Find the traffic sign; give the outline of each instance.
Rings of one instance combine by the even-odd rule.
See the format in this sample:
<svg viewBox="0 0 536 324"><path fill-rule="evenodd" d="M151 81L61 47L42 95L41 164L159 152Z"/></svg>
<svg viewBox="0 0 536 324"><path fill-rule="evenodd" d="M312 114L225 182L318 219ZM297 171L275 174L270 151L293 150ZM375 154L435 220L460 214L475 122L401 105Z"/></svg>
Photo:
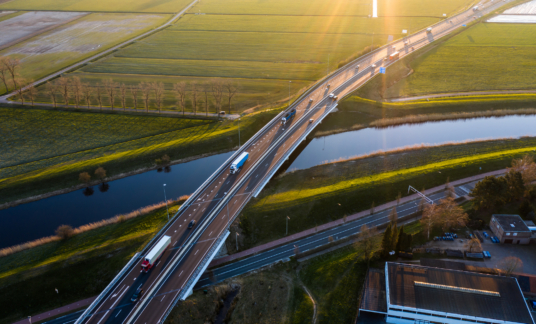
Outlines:
<svg viewBox="0 0 536 324"><path fill-rule="evenodd" d="M384 67L380 67L379 70L380 73L385 74L386 72L386 68Z"/></svg>

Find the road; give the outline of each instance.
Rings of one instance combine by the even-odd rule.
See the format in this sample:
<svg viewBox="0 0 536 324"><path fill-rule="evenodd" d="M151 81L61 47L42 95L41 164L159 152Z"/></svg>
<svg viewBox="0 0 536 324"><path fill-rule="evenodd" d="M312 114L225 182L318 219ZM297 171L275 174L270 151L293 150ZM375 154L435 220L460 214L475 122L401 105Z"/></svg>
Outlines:
<svg viewBox="0 0 536 324"><path fill-rule="evenodd" d="M451 32L462 25L474 19L474 12L471 10L434 25L431 33L422 31L384 47L362 58L331 75L327 80L314 88L293 105L297 112L296 116L285 124L281 124L278 117L273 120L243 146L236 154L246 151L250 154L249 160L238 174L232 175L228 171L231 161L227 161L188 201L161 234L171 236L173 246L164 255L159 263L147 274L141 273L140 266L141 260L135 263L102 300L98 302L89 317L82 320L89 323L161 323L178 299L185 298L208 263L229 225L253 195L260 190L290 153L305 137L336 105L336 101L327 97L332 92L342 98L372 78L382 66L388 66L395 61L383 60L396 50L402 57ZM139 286L145 291L145 295L135 303L130 303L129 299ZM192 220L196 220L197 224L193 229L189 230L186 225ZM505 3L493 5L499 6Z"/></svg>

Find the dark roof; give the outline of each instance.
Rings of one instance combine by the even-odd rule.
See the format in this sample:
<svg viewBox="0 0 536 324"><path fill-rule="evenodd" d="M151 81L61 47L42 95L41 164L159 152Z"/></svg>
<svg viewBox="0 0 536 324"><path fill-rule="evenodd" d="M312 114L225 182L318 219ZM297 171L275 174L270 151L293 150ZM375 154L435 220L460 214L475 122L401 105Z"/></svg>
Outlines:
<svg viewBox="0 0 536 324"><path fill-rule="evenodd" d="M461 262L450 261L437 259L421 258L420 260L420 264L421 266L432 267L448 269L453 270L459 270L463 271L466 270L465 264Z"/></svg>
<svg viewBox="0 0 536 324"><path fill-rule="evenodd" d="M471 316L524 323L533 323L520 289L515 279L511 278L480 274L471 272L451 270L394 263L388 263L389 296L390 304L421 309ZM470 291L465 292L437 287L415 285L415 282L422 282L432 284L484 291L501 294L497 296Z"/></svg>
<svg viewBox="0 0 536 324"><path fill-rule="evenodd" d="M523 220L519 215L511 215L495 214L491 216L493 216L505 232L530 232L530 231L526 224Z"/></svg>
<svg viewBox="0 0 536 324"><path fill-rule="evenodd" d="M387 313L387 309L386 292L385 283L386 283L384 271L379 269L369 268L366 279L363 289L362 299L361 301L360 310L371 311L376 312Z"/></svg>

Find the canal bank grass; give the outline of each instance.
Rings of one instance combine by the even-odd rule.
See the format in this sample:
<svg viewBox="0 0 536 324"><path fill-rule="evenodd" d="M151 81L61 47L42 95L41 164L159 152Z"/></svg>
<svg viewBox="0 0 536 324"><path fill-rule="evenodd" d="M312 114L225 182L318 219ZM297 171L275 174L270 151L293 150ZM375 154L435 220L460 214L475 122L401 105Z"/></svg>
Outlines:
<svg viewBox="0 0 536 324"><path fill-rule="evenodd" d="M155 160L167 153L172 162L234 149L238 144L238 130L239 122L242 143L246 141L274 117L282 108L269 111L243 117L240 122L228 120L218 121L213 120L195 121L172 118L176 122L160 117L155 117L154 133L161 124L170 123L170 128L175 127L179 128L139 138L135 131L132 139L126 139L131 133L127 130L121 142L106 144L108 138L104 135L101 146L46 158L0 169L0 204L19 199L34 196L79 185L78 174L87 171L95 180L94 170L101 165L107 172L107 177L113 177L137 170L144 169L148 170L156 167ZM61 143L72 143L73 147L83 141L91 145L94 137L99 138L98 133L87 126L95 125L97 130L103 130L110 134L122 131L115 126L127 124L143 133L144 117L120 116L107 114L99 119L99 113L77 113L83 120L72 120L72 112L59 112L46 109L42 116L47 116L47 123L56 118L60 121L54 126L61 129L60 135L72 129L77 129L76 125L85 124L74 139L70 136ZM27 136L25 132L32 132L37 128L29 142L36 143L31 147L21 146L15 147L16 155L31 157L37 143L54 152L58 144L47 140L47 127L33 126L31 118L14 129L16 141L23 141ZM27 109L28 114L36 111L41 114L40 110ZM22 110L12 108L15 115ZM33 138L39 134L43 141ZM180 125L189 127L180 130ZM92 122L95 117L99 122ZM140 123L139 127L134 125Z"/></svg>
<svg viewBox="0 0 536 324"><path fill-rule="evenodd" d="M289 216L288 227L289 235L371 208L373 201L376 206L396 199L399 192L405 197L409 185L419 189L430 188L444 184L448 178L452 181L486 172L502 169L510 166L513 159L529 154L536 154L536 138L524 138L517 140L504 140L434 147L391 154L383 154L363 159L317 166L309 169L286 173L272 180L258 197L250 201L240 216L240 226L244 236L241 249L250 248L285 236L286 226L285 218Z"/></svg>
<svg viewBox="0 0 536 324"><path fill-rule="evenodd" d="M62 241L56 241L22 251L0 258L0 302L4 305L0 309L0 324L8 324L32 314L36 314L99 294L132 257L134 253L146 245L158 230L164 226L168 219L165 206L144 215L84 232ZM177 211L178 205L173 203L170 213ZM57 288L59 293L54 292Z"/></svg>

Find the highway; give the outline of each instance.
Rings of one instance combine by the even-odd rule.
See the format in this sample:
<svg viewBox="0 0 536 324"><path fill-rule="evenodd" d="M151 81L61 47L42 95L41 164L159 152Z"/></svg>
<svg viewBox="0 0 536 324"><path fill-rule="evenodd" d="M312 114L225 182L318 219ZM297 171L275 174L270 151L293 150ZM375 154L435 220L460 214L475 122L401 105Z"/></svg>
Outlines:
<svg viewBox="0 0 536 324"><path fill-rule="evenodd" d="M388 66L395 61L383 60L397 50L402 57L453 31L472 20L475 14L471 9L463 13L434 25L431 33L423 31L390 44L348 65L335 73L301 97L292 107L297 110L296 116L284 125L280 123L281 114L273 120L236 152L235 156L244 151L249 152L250 156L240 173L232 175L228 171L233 158L229 160L194 193L173 219L158 236L167 235L172 237L172 247L166 251L158 264L147 274L142 273L140 269L141 259L137 260L103 297L96 302L76 323L162 323L177 300L186 298L201 273L208 264L227 233L227 228L253 195L260 190L293 150L320 121L336 107L336 101L327 97L331 91L341 98L358 88L375 75L380 67ZM137 287L144 289L144 295L135 303L130 303L130 299ZM187 224L192 220L196 220L196 226L189 230ZM493 8L504 4L495 2Z"/></svg>

